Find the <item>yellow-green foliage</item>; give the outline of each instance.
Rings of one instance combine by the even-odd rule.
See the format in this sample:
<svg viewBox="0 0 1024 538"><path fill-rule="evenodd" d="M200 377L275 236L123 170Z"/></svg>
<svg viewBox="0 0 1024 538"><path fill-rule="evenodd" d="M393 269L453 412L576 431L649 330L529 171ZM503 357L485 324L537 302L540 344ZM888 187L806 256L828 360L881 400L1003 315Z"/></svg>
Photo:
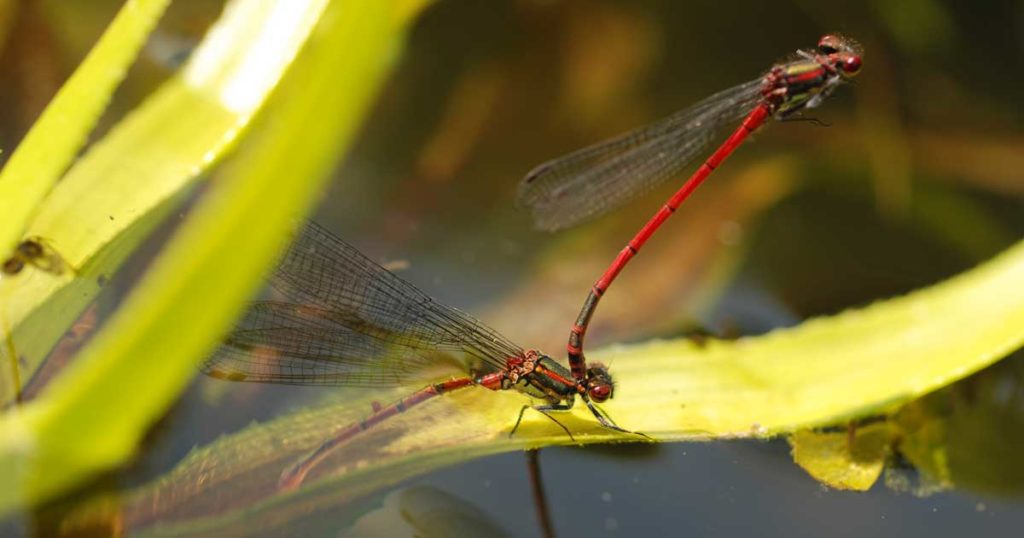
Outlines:
<svg viewBox="0 0 1024 538"><path fill-rule="evenodd" d="M392 59L405 25L422 2L339 1L235 0L184 69L92 149L33 213L39 215L27 227L27 233L47 237L76 271L58 277L33 271L4 282L4 311L18 341L42 338L43 328L28 336L22 324L39 312L81 308L79 294L59 293L83 281L88 296L95 292L96 280L114 270L125 249L115 247L166 205L170 199L232 147L257 109L266 108L264 121L242 153L234 158L111 320L71 366L49 385L42 397L0 416L0 472L6 486L0 490L0 511L47 499L130 457L143 433L167 408L195 372L196 364L215 344L254 291L281 248L287 233L312 205L327 174L344 149ZM25 143L52 144L49 137L64 137L57 126L48 126ZM68 83L87 85L102 83L82 76ZM18 370L17 361L7 358L4 369ZM77 120L91 124L95 115Z"/></svg>
<svg viewBox="0 0 1024 538"><path fill-rule="evenodd" d="M987 366L1021 345L1024 335L1024 243L1020 243L994 259L966 273L917 292L761 336L699 345L684 339L594 350L591 357L609 364L617 382L616 396L603 407L622 427L645 433L657 441L722 439L767 436L832 424L844 425L853 417L884 413ZM119 512L127 525L178 512L210 516L166 529L169 533L202 531L216 534L251 524L256 516L270 524L288 525L289 517L337 505L433 469L485 455L531 447L645 440L601 428L583 406L557 418L575 435L575 442L549 420L529 410L515 437L507 436L522 405L530 402L519 393L472 388L441 397L396 416L342 446L310 473L305 487L291 495L276 489L281 472L322 443L326 435L368 414L373 401L386 402L408 394L408 389L397 389L291 415L251 427L195 451L172 472L123 499ZM893 423L879 422L850 433L800 433L794 438L796 460L817 478L836 487L867 490L879 476L892 439ZM207 513L193 499L219 499L215 513Z"/></svg>

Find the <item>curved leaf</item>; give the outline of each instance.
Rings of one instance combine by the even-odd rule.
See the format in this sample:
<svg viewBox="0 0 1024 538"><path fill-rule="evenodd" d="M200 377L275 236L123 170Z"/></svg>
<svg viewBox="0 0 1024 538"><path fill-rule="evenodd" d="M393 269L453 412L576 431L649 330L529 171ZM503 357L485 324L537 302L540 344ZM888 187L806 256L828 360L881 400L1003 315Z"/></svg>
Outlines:
<svg viewBox="0 0 1024 538"><path fill-rule="evenodd" d="M273 262L287 229L313 202L342 147L348 142L393 55L396 40L411 11L409 2L398 4L371 0L336 2L323 15L319 28L290 71L287 85L275 98L275 106L259 136L205 197L118 312L69 368L49 386L42 397L0 418L0 474L8 479L0 493L0 511L47 499L128 458L151 423L156 420L195 374L195 365L212 347L259 284L264 270ZM283 1L268 15L271 26L285 22L297 4ZM275 39L272 31L262 38Z"/></svg>
<svg viewBox="0 0 1024 538"><path fill-rule="evenodd" d="M39 202L44 198L79 151L141 47L168 5L169 0L128 0L88 55L53 99L32 127L0 173L0 253L4 259L26 227Z"/></svg>
<svg viewBox="0 0 1024 538"><path fill-rule="evenodd" d="M43 236L73 270L58 276L27 270L15 278L0 280L1 314L19 354L18 366L25 370L0 387L3 402L13 400L21 382L29 377L58 338L99 291L101 285L158 219L152 217L233 148L254 114L268 97L306 39L322 11L326 0L276 1L238 0L230 4L184 68L87 151L49 195L28 227L28 235Z"/></svg>
<svg viewBox="0 0 1024 538"><path fill-rule="evenodd" d="M603 407L620 425L663 441L766 436L837 423L890 409L977 371L1011 352L1024 341L1024 241L985 264L930 288L758 337L697 345L686 339L596 350L592 355L610 365L617 382L616 397ZM369 413L373 400L390 401L409 391L377 393L337 405L302 412L254 426L195 451L173 471L130 497L120 511L128 528L147 528L160 520L163 525L149 529L156 534L186 532L216 534L230 530L259 528L269 532L315 511L324 510L429 470L480 456L531 447L573 443L557 425L529 411L514 439L507 436L525 399L519 393L472 388L429 401L381 424L333 452L307 479L306 486L293 494L281 494L276 485L281 472L321 443L325 436ZM558 419L574 433L576 443L620 442L640 440L602 428L580 406ZM862 485L877 470L868 464L860 476L850 477L850 486Z"/></svg>

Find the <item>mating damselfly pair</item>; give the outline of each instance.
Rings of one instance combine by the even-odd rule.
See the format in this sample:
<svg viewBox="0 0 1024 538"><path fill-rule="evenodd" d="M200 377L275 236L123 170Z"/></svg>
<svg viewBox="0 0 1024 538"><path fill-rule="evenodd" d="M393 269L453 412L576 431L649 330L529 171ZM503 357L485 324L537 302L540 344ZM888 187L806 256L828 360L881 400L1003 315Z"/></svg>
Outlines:
<svg viewBox="0 0 1024 538"><path fill-rule="evenodd" d="M411 284L389 272L328 231L311 222L301 230L270 280L282 299L254 302L203 370L212 376L236 381L373 388L404 386L422 378L445 351L457 351L473 358L463 375L435 381L392 404L378 407L360 421L332 432L318 449L282 473L281 486L297 488L309 471L333 449L384 420L447 392L474 386L495 390L517 390L542 403L522 408L510 433L514 433L529 408L545 414L572 436L550 413L571 409L578 397L602 426L627 434L635 433L616 424L598 405L614 396L615 384L606 366L585 361L584 336L600 299L623 268L683 202L749 135L771 118L786 119L806 109L816 107L840 85L860 73L862 59L861 47L850 39L828 34L812 50L799 50L757 78L721 92L657 122L540 165L527 174L520 185L518 203L530 211L538 228L556 230L572 226L607 212L660 183L677 176L731 125L739 125L628 243L592 287L571 330L567 348L568 368L540 351L519 346L467 314L437 302ZM13 276L30 267L55 274L71 269L43 237L26 237L0 267L4 275Z"/></svg>
<svg viewBox="0 0 1024 538"><path fill-rule="evenodd" d="M458 351L474 359L464 375L434 382L387 406L378 406L362 420L333 432L321 446L282 474L280 486L294 489L327 454L369 428L444 393L475 386L496 390L517 390L542 403L531 407L556 421L550 413L571 409L578 397L603 427L629 434L634 433L616 424L598 405L614 396L615 384L606 366L585 361L583 338L598 303L620 271L703 180L768 119L787 119L806 109L816 107L840 85L860 73L863 52L856 42L837 35L826 35L813 50L800 50L756 79L727 89L660 121L540 165L527 174L520 185L518 203L530 210L539 229L556 230L575 225L611 210L664 181L677 176L729 126L739 125L631 240L592 287L570 332L567 367L540 351L519 346L467 314L437 302L411 284L389 272L322 227L312 223L302 229L270 280L283 299L254 302L233 332L204 368L205 373L223 379L267 383L382 388L408 385L432 367L442 351ZM529 406L523 406L510 433L514 433Z"/></svg>

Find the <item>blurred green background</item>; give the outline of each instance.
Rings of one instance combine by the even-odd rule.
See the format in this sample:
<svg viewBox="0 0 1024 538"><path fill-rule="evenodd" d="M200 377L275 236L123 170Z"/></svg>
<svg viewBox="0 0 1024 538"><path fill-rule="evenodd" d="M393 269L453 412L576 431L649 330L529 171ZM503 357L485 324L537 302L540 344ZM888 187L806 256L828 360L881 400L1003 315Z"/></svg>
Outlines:
<svg viewBox="0 0 1024 538"><path fill-rule="evenodd" d="M419 20L388 84L320 209L318 220L435 297L473 313L515 341L559 354L586 290L622 245L674 187L668 185L602 219L557 235L536 232L511 203L519 178L540 162L673 112L722 89L757 77L775 61L832 31L860 39L866 50L862 75L809 115L828 124L776 123L760 131L703 187L621 278L598 311L587 340L590 346L683 334L699 328L727 336L754 334L926 286L987 259L1024 236L1024 3L929 1L762 2L558 0L437 1ZM896 460L884 484L863 495L825 490L790 462L785 441L545 451L542 457L556 525L562 535L715 534L790 536L935 536L1009 532L1024 525L1024 467L1019 459L1024 412L1024 360L1018 355L914 405L912 411L936 421L937 443L948 448L948 476L927 476ZM0 146L11 149L109 22L120 3L105 1L0 1ZM191 448L297 406L334 397L328 390L226 384L201 378L153 433L136 464L47 509L0 526L11 533L54 530L82 498L150 481L174 466ZM537 533L521 456L504 454L416 479L473 502L498 525L515 536ZM117 95L101 131L171 74L221 10L217 2L176 1ZM341 527L379 501L369 498L333 523L331 511L294 520L297 529ZM157 507L148 515L126 514L127 529L176 521ZM145 249L119 278L122 290L146 262ZM119 300L113 292L100 299L96 322ZM944 489L926 498L911 494Z"/></svg>

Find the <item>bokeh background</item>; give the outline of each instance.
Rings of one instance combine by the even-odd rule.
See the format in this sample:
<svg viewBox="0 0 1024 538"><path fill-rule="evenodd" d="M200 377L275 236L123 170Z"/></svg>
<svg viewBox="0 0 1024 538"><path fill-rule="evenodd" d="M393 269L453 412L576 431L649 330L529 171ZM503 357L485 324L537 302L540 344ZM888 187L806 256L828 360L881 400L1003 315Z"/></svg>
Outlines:
<svg viewBox="0 0 1024 538"><path fill-rule="evenodd" d="M752 79L797 48L813 46L823 33L842 32L863 42L865 67L858 79L808 115L821 121L776 123L758 132L691 200L646 248L604 299L588 335L589 347L699 332L728 337L755 334L926 286L984 261L1024 236L1024 3L1017 1L779 1L448 0L436 2L417 23L396 69L318 212L317 220L434 296L480 317L516 342L559 355L589 285L674 186L666 185L610 216L558 234L539 233L512 203L519 178L542 161L666 115L727 87ZM786 441L544 450L541 459L556 527L562 536L592 535L949 536L1018 532L1024 523L1024 360L1018 354L919 403L943 419L953 489L898 462L868 494L826 490L792 463ZM0 1L0 145L7 156L53 93L93 44L120 4L112 1L9 1ZM241 385L200 378L150 437L137 462L79 493L144 484L170 469L194 447L282 412L340 397L329 390ZM413 480L471 502L484 519L515 536L538 533L522 455L510 454L480 460ZM173 72L220 11L220 2L175 1L101 124L101 132ZM0 526L17 534L57 529L74 497ZM336 527L386 503L384 493L346 508ZM121 276L122 289L147 261L145 248ZM114 293L100 299L96 324L119 299Z"/></svg>

